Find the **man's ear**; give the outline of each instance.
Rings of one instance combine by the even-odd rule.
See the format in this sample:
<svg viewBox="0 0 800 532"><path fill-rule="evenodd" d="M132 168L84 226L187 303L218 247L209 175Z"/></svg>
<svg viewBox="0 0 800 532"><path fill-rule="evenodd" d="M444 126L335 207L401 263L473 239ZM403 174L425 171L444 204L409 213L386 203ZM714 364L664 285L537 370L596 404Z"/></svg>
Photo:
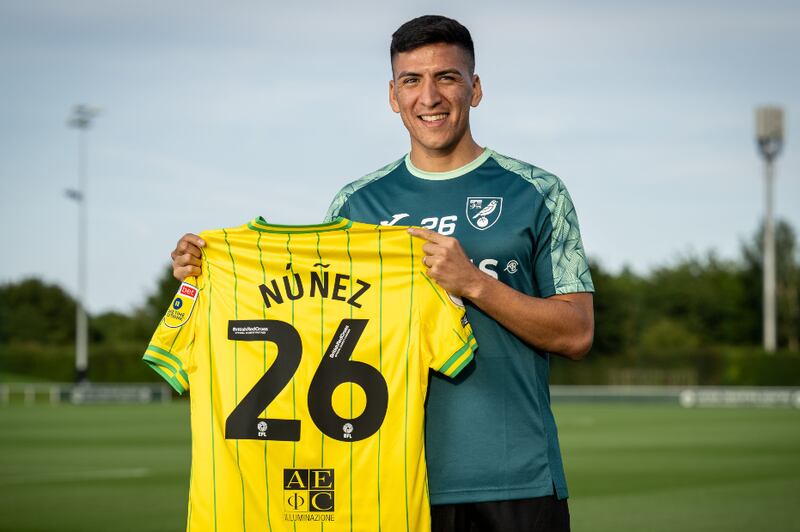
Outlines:
<svg viewBox="0 0 800 532"><path fill-rule="evenodd" d="M473 91L472 97L470 103L471 107L477 107L482 99L482 89L480 79L476 73L473 77L472 87Z"/></svg>
<svg viewBox="0 0 800 532"><path fill-rule="evenodd" d="M389 101L391 109L396 113L399 113L400 111L399 105L396 98L394 90L395 85L394 80L390 80L389 85Z"/></svg>

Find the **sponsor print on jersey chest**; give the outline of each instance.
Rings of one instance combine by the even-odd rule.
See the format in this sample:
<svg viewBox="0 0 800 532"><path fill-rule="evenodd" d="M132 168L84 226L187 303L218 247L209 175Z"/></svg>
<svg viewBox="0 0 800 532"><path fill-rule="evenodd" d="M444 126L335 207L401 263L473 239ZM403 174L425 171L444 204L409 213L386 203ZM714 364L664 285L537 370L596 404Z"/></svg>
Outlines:
<svg viewBox="0 0 800 532"><path fill-rule="evenodd" d="M405 205L379 220L382 225L416 225L430 229L443 235L457 238L474 264L486 273L513 286L526 284L522 277L530 277L532 255L534 247L530 229L533 218L529 204L527 209L522 209L518 198L508 198L501 195L487 196L474 195L446 196L441 195L422 205Z"/></svg>

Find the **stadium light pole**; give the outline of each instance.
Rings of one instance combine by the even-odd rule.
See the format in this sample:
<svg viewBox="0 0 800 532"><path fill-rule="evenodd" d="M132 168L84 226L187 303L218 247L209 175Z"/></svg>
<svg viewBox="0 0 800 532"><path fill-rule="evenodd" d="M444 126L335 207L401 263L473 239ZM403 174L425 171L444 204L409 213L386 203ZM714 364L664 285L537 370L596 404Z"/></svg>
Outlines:
<svg viewBox="0 0 800 532"><path fill-rule="evenodd" d="M780 107L770 106L764 106L756 109L756 137L758 149L765 163L766 207L763 244L763 346L766 352L773 353L776 349L777 340L776 315L776 276L775 243L773 211L774 162L783 147L783 111Z"/></svg>
<svg viewBox="0 0 800 532"><path fill-rule="evenodd" d="M88 244L87 221L87 131L91 127L93 118L100 113L98 109L83 104L74 106L72 114L66 123L71 127L78 129L79 136L78 189L68 189L65 195L78 203L78 293L76 309L76 344L75 379L77 383L86 382L88 374L88 319L86 309L87 275L87 254Z"/></svg>

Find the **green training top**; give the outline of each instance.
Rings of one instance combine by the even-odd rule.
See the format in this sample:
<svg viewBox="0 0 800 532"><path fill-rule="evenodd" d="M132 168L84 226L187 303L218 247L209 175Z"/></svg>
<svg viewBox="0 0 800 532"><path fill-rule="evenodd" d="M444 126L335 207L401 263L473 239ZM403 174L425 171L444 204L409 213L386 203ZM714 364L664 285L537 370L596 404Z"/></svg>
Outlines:
<svg viewBox="0 0 800 532"><path fill-rule="evenodd" d="M428 173L414 167L407 156L344 187L332 201L326 219L342 216L359 221L387 225L419 225L457 238L474 264L484 272L523 293L538 297L594 290L572 201L562 181L544 170L486 149L481 156L462 168L446 173ZM432 374L427 408L426 437L431 504L442 504L526 498L549 495L555 490L560 499L568 495L549 393L549 354L528 346L467 300L467 313L479 346L474 362L452 381Z"/></svg>

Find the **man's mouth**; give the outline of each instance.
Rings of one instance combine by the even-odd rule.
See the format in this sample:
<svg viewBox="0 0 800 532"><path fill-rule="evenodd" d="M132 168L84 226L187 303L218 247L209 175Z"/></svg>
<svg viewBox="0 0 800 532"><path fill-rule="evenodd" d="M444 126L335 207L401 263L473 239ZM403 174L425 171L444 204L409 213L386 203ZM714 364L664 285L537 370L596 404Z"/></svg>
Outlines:
<svg viewBox="0 0 800 532"><path fill-rule="evenodd" d="M435 122L442 121L446 119L449 113L439 113L441 114L425 115L419 115L419 118L425 122Z"/></svg>

